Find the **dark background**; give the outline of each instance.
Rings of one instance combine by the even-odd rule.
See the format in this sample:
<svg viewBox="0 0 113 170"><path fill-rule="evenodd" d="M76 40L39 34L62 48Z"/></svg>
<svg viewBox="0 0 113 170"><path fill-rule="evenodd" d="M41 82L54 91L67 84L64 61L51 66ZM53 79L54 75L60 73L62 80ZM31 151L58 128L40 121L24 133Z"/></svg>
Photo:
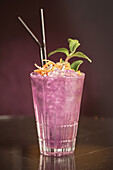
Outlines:
<svg viewBox="0 0 113 170"><path fill-rule="evenodd" d="M41 42L41 35L40 16L39 9L44 8L45 15L46 31L47 51L49 52L57 48L62 47L68 47L67 38L74 38L80 40L81 44L78 50L83 52L90 57L94 61L91 64L85 60L83 65L81 67L81 71L85 72L86 76L84 87L82 104L81 111L81 115L96 116L112 116L113 110L113 104L112 100L113 92L113 75L112 77L113 70L112 66L113 58L112 54L113 44L113 0L97 0L93 1L89 0L56 0L34 0L30 1L26 0L5 0L1 0L0 3L0 115L16 115L33 114L33 106L30 82L29 74L33 71L34 67L34 63L40 64L39 49L35 42L17 19L18 16L21 16L27 24L39 39ZM66 56L57 54L56 58L57 62L61 57L63 58ZM55 62L55 57L53 56L49 59L53 59Z"/></svg>

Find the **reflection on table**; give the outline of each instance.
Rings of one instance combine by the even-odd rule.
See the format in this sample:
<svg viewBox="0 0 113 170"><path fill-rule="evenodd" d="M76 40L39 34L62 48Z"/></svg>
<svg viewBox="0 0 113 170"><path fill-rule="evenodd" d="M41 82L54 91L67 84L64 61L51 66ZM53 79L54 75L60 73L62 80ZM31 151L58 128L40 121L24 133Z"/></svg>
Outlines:
<svg viewBox="0 0 113 170"><path fill-rule="evenodd" d="M72 155L61 157L49 157L41 155L40 156L39 169L37 170L76 170L75 163L75 161L74 154L70 154Z"/></svg>

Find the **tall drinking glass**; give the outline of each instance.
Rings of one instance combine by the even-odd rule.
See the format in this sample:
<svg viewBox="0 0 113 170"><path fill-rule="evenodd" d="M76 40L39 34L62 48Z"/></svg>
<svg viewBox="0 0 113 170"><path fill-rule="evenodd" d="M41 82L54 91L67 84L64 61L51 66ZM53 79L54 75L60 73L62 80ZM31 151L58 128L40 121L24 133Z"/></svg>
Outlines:
<svg viewBox="0 0 113 170"><path fill-rule="evenodd" d="M40 152L41 154L51 156L49 155L58 156L67 155L74 152L77 133L78 123L80 110L80 106L82 93L83 85L85 74L79 75L74 76L76 77L44 77L34 72L30 74L31 80L33 98L35 114L37 127L39 144L40 148Z"/></svg>

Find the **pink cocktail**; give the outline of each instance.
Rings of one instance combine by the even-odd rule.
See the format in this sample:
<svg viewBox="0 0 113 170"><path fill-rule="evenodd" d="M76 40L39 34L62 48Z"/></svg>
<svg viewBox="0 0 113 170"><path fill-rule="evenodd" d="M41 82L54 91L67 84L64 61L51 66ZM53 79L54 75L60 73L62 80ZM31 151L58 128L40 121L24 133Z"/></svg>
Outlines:
<svg viewBox="0 0 113 170"><path fill-rule="evenodd" d="M71 58L76 57L86 59L90 62L93 61L83 53L75 50L80 46L80 42L76 39L68 38L69 48L59 48L49 53L48 57L54 54L59 52L67 55L64 61L61 57L59 62L55 63L47 58L46 49L45 37L44 22L43 9L41 9L42 36L43 40L43 46L28 27L23 20L19 16L18 18L23 25L35 40L38 44L40 48L41 67L36 64L34 65L38 68L30 74L31 80L33 97L35 113L36 120L37 124L37 128L39 140L40 152L45 155L49 155L58 156L67 155L74 152L77 133L78 123L80 110L80 106L82 93L83 85L85 74L80 72L79 68L83 61L79 60L75 61L70 64L69 61Z"/></svg>
<svg viewBox="0 0 113 170"><path fill-rule="evenodd" d="M34 72L30 74L31 80L33 97L35 113L38 135L40 150L41 154L58 156L67 155L74 152L77 133L78 123L80 110L80 106L82 93L83 85L85 74L83 73L80 75L76 75L72 77L66 76L44 77L37 73Z"/></svg>

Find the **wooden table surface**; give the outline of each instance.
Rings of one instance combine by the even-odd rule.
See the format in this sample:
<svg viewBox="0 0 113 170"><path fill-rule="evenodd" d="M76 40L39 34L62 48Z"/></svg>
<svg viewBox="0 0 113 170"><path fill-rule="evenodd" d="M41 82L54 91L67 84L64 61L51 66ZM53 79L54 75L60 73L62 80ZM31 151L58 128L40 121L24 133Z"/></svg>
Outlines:
<svg viewBox="0 0 113 170"><path fill-rule="evenodd" d="M79 123L78 136L77 138L76 149L73 155L58 158L56 157L48 157L40 155L37 140L37 135L35 123L35 120L33 116L25 116L27 117L22 116L16 117L4 116L0 116L0 170L113 170L113 118L99 118L81 117Z"/></svg>

